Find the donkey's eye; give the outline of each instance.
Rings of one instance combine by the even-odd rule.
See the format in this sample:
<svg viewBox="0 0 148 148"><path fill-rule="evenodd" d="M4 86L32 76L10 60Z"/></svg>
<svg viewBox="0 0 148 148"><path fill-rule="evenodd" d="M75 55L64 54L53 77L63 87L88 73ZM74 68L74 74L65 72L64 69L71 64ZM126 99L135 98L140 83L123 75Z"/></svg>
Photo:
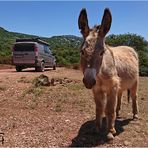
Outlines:
<svg viewBox="0 0 148 148"><path fill-rule="evenodd" d="M101 51L99 54L100 57L102 57L104 53L104 51Z"/></svg>

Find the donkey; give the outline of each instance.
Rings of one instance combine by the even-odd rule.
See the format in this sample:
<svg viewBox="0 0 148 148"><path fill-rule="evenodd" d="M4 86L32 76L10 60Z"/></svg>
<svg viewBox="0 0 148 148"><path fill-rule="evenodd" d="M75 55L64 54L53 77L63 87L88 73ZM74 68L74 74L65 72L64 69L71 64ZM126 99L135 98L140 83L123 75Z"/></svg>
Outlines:
<svg viewBox="0 0 148 148"><path fill-rule="evenodd" d="M87 14L86 9L82 9L79 16L78 21L78 25L81 32L83 36L83 42L80 48L81 53L80 56L80 63L82 71L84 76L83 78L83 82L86 88L92 89L96 106L96 127L99 132L102 126L102 118L105 114L107 122L107 139L112 140L116 131L114 127L115 123L116 115L116 111L118 115L120 109L122 92L125 90L130 90L130 95L132 99L132 109L134 118L138 118L138 111L137 92L138 82L139 66L139 62L138 57L136 53L133 48L127 46L123 46L111 47L105 44L105 37L110 29L112 20L112 16L110 11L107 7L104 11L103 17L101 23L101 25L95 26L91 29L89 28Z"/></svg>

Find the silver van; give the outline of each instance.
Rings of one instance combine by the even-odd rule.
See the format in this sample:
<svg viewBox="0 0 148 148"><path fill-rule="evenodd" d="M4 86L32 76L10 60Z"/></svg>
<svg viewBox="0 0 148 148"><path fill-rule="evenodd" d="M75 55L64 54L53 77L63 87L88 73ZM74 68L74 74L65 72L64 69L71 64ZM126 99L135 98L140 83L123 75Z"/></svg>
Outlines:
<svg viewBox="0 0 148 148"><path fill-rule="evenodd" d="M35 70L43 72L45 67L52 67L55 71L56 67L56 60L54 56L52 54L50 49L49 44L43 41L38 38L34 38L36 39L16 39L16 42L13 47L12 58L12 62L16 67L16 71L18 72L22 71L22 69L31 67L35 67Z"/></svg>

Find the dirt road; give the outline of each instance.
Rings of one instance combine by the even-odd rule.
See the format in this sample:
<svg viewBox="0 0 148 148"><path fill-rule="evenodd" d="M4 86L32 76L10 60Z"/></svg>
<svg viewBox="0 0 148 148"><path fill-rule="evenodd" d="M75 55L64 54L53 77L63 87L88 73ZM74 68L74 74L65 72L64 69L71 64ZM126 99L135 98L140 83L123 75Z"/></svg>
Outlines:
<svg viewBox="0 0 148 148"><path fill-rule="evenodd" d="M58 68L55 70L48 69L43 73L50 78L59 79L63 81L54 86L48 86L34 87L32 81L38 76L42 74L42 73L33 71L35 69L28 69L18 73L13 69L1 69L0 72L0 131L5 134L0 136L0 141L2 136L4 137L4 145L0 142L0 146L25 147L39 147L59 146L57 147L68 146L125 146L127 147L132 146L141 147L148 146L148 106L148 78L140 78L139 97L139 102L140 118L137 122L132 120L131 103L127 103L126 95L124 95L122 102L122 108L121 119L116 121L116 126L117 134L112 144L108 144L104 138L100 139L99 135L94 131L95 107L93 99L92 92L84 87L81 81L83 76L79 70L75 70L63 68Z"/></svg>

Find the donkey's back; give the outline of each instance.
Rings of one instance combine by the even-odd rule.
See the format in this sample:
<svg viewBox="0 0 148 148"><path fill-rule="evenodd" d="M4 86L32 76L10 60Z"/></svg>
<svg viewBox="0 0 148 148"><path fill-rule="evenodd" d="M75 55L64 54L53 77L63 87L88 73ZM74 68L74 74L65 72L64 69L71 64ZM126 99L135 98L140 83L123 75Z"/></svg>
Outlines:
<svg viewBox="0 0 148 148"><path fill-rule="evenodd" d="M119 46L115 47L108 47L113 53L114 58L116 67L117 73L120 79L120 88L122 91L126 89L130 89L138 80L139 69L138 62L138 56L134 49L130 47L126 46Z"/></svg>

